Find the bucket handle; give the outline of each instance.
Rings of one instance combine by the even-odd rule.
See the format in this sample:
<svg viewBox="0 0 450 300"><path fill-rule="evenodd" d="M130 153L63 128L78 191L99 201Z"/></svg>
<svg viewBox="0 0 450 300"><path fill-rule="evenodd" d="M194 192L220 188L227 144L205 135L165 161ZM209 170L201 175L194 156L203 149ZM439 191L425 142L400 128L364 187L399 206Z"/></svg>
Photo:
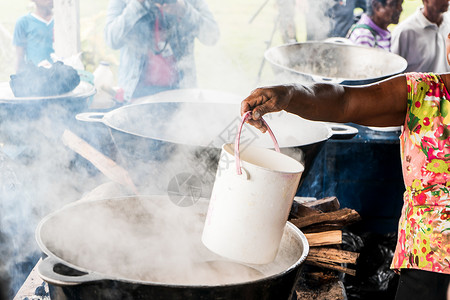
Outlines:
<svg viewBox="0 0 450 300"><path fill-rule="evenodd" d="M236 136L235 143L235 154L236 166L237 174L240 175L242 174L239 147L240 139L242 128L245 122L250 118L251 118L251 111L247 111L242 117L242 119L238 129L238 132ZM274 143L275 149L277 152L281 152L277 141L272 131L265 120L261 117L261 121L263 122L267 129Z"/></svg>

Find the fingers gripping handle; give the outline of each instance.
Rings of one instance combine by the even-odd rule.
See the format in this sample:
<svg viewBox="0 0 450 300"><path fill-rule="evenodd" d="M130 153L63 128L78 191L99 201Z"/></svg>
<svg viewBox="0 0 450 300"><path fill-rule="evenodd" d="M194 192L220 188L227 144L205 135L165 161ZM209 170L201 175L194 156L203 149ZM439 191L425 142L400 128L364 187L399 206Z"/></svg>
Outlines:
<svg viewBox="0 0 450 300"><path fill-rule="evenodd" d="M242 174L240 159L239 145L240 141L241 132L244 124L247 120L251 118L251 111L247 111L242 117L242 119L238 129L238 132L236 136L235 143L235 157L237 174L240 175ZM274 143L275 149L278 152L280 152L279 146L277 141L272 131L265 120L261 117L261 122L263 122L267 129Z"/></svg>

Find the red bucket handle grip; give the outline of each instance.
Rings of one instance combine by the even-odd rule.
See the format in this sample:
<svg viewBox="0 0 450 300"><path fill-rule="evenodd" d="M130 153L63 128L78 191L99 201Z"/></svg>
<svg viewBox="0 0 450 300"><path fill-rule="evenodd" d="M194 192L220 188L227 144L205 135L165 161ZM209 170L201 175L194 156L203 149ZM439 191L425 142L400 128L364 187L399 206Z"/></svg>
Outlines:
<svg viewBox="0 0 450 300"><path fill-rule="evenodd" d="M243 125L244 125L245 121L251 118L251 111L247 111L242 117L242 119L238 129L238 132L236 136L235 143L235 154L236 166L237 174L240 175L242 174L240 158L239 146L241 133ZM265 120L262 117L260 120L262 121L267 128L268 131L274 143L275 149L277 152L281 152L277 141L272 131Z"/></svg>

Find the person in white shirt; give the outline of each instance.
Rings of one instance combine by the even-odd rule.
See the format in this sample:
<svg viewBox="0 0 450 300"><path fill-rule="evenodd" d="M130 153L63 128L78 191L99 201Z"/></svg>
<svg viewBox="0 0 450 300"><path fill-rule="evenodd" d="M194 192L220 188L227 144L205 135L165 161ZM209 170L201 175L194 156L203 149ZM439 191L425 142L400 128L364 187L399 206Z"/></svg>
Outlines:
<svg viewBox="0 0 450 300"><path fill-rule="evenodd" d="M391 44L391 52L395 53L405 58L409 62L405 72L434 72L441 73L450 72L450 67L445 58L446 47L445 40L450 31L450 16L447 12L449 5L448 0L423 0L423 7L418 8L416 12L403 21L398 24L392 33Z"/></svg>

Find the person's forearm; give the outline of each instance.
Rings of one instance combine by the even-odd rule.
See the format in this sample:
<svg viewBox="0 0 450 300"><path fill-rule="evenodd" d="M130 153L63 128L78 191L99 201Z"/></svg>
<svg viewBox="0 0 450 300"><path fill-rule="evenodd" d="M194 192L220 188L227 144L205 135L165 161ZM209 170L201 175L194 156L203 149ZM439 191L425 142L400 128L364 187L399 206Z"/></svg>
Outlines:
<svg viewBox="0 0 450 300"><path fill-rule="evenodd" d="M297 86L296 87L286 110L308 119L319 121L324 121L344 123L349 122L370 126L399 126L403 124L405 118L407 106L407 89L406 78L403 74L377 83L366 86L346 86L317 83L307 87Z"/></svg>
<svg viewBox="0 0 450 300"><path fill-rule="evenodd" d="M345 91L344 86L328 84L314 84L309 86L297 85L293 86L290 92L290 100L288 105L285 110L307 119L319 121L345 122L349 121L346 115L346 109L347 107L344 95L345 95Z"/></svg>
<svg viewBox="0 0 450 300"><path fill-rule="evenodd" d="M264 114L284 110L309 120L345 123L350 122L370 126L399 126L403 124L405 118L407 106L407 87L405 75L399 75L377 83L365 86L343 86L335 84L317 83L306 86L302 85L280 85L255 89L241 104L241 116L248 111L252 111L252 119L248 122L262 130L267 129L259 120Z"/></svg>

